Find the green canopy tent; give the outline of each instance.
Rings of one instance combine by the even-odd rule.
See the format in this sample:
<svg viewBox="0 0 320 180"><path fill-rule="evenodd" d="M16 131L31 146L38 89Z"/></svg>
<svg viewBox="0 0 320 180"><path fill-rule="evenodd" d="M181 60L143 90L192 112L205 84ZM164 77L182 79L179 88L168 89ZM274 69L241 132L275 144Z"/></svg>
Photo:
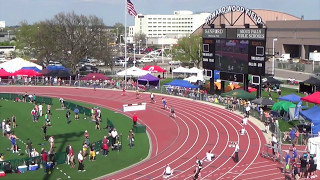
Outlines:
<svg viewBox="0 0 320 180"><path fill-rule="evenodd" d="M288 112L289 110L289 108L293 107L297 107L295 106L297 105L291 102L285 101L281 101L274 103L274 104L272 108L273 111L279 111L284 110L282 111Z"/></svg>
<svg viewBox="0 0 320 180"><path fill-rule="evenodd" d="M235 89L235 90L229 92L223 93L222 92L221 96L228 97L232 97L244 99L248 100L252 100L255 99L255 95L249 93L249 92L239 89Z"/></svg>

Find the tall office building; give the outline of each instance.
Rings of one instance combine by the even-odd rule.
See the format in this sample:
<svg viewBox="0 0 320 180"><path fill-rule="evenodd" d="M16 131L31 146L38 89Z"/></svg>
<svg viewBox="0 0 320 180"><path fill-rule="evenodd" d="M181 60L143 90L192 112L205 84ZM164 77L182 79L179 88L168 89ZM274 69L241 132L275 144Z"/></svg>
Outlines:
<svg viewBox="0 0 320 180"><path fill-rule="evenodd" d="M189 35L205 22L205 20L211 13L203 13L195 14L191 11L174 11L173 15L145 15L139 14L135 19L135 26L129 27L129 31L128 35L132 37L137 34L145 34L146 37L149 44L176 44L178 39Z"/></svg>

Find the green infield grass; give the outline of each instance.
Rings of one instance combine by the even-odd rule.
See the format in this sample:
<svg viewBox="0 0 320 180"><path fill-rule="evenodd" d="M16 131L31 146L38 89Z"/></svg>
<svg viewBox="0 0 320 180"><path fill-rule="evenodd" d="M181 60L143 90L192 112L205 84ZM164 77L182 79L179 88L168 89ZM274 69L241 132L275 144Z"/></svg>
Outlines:
<svg viewBox="0 0 320 180"><path fill-rule="evenodd" d="M22 174L15 173L6 175L5 179L92 179L122 169L143 160L148 156L149 150L149 140L146 133L136 133L135 138L135 146L130 150L127 138L128 132L132 127L132 122L131 118L104 108L101 109L102 117L101 130L95 130L95 123L90 121L90 117L80 115L80 120L74 121L74 112L71 112L71 123L67 125L66 118L66 110L61 108L58 99L53 99L51 122L53 127L47 127L47 137L53 135L55 139L56 152L65 152L66 146L70 143L74 150L76 162L75 168L70 168L70 166L64 163L57 166L49 174L44 174L43 168L35 171L28 171ZM0 137L0 153L3 153L5 161L9 160L26 158L27 156L25 152L26 146L23 142L27 142L27 138L31 139L33 146L40 153L42 147L49 152L50 144L43 140L43 133L41 128L45 123L44 116L40 117L37 123L32 122L31 110L35 106L31 103L16 102L0 99L0 120L7 118L11 119L11 115L15 115L17 120L17 128L12 129L18 138L17 143L21 149L19 153L13 153L7 148L11 148L11 144L7 137ZM105 157L100 153L97 156L95 161L91 161L86 158L84 164L86 172L78 172L77 169L78 166L77 157L79 150L82 150L82 144L84 140L84 131L87 130L90 135L90 143L96 142L102 140L103 136L109 134L105 128L108 120L116 127L119 134L122 134L122 147L121 151L111 151L111 146L109 149L109 155ZM88 104L73 102L90 108L95 106ZM44 111L45 113L48 105L44 105Z"/></svg>

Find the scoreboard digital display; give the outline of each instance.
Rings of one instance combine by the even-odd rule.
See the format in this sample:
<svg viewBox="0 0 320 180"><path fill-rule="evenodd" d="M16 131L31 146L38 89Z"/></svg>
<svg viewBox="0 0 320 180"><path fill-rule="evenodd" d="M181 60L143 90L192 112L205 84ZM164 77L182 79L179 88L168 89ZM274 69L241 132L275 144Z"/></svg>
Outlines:
<svg viewBox="0 0 320 180"><path fill-rule="evenodd" d="M216 29L203 29L203 69L218 70L229 74L225 77L221 77L222 80L228 80L233 75L240 76L235 73L242 74L249 74L263 76L265 75L265 56L266 34L266 28L242 28ZM228 79L222 79L228 77ZM242 78L237 78L238 80Z"/></svg>

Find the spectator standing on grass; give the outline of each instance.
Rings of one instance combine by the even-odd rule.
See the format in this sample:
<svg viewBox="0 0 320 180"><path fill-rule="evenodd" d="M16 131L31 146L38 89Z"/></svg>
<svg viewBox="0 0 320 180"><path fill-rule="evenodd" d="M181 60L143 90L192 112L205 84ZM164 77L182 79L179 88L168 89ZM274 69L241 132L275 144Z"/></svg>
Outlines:
<svg viewBox="0 0 320 180"><path fill-rule="evenodd" d="M82 172L80 171L85 172L83 164L83 159L84 159L82 155L82 151L80 150L78 154L78 160L79 164L78 168L78 172Z"/></svg>
<svg viewBox="0 0 320 180"><path fill-rule="evenodd" d="M44 171L45 174L47 174L47 159L48 161L47 153L44 149L43 147L41 152L42 158L42 164Z"/></svg>
<svg viewBox="0 0 320 180"><path fill-rule="evenodd" d="M26 144L26 149L27 153L29 156L30 157L31 157L31 153L33 148L32 145L33 145L30 139L31 138L28 138Z"/></svg>
<svg viewBox="0 0 320 180"><path fill-rule="evenodd" d="M70 158L69 160L70 162L70 167L73 168L75 167L74 155L74 151L71 145L70 146L69 154Z"/></svg>
<svg viewBox="0 0 320 180"><path fill-rule="evenodd" d="M13 128L16 128L16 118L14 114L12 117Z"/></svg>
<svg viewBox="0 0 320 180"><path fill-rule="evenodd" d="M39 111L39 116L42 116L43 114L43 105L41 104L40 103L38 107Z"/></svg>
<svg viewBox="0 0 320 180"><path fill-rule="evenodd" d="M83 152L82 153L84 154L82 154L85 159L87 155L88 146L84 141L83 145L82 149L83 147Z"/></svg>
<svg viewBox="0 0 320 180"><path fill-rule="evenodd" d="M79 109L76 107L74 110L75 116L75 120L79 120Z"/></svg>
<svg viewBox="0 0 320 180"><path fill-rule="evenodd" d="M46 140L47 132L47 127L46 122L42 127L42 128L44 135L44 140Z"/></svg>
<svg viewBox="0 0 320 180"><path fill-rule="evenodd" d="M36 111L34 107L31 112L33 122L36 122Z"/></svg>
<svg viewBox="0 0 320 180"><path fill-rule="evenodd" d="M59 103L60 101L61 108L64 108L64 99L63 98L59 98Z"/></svg>
<svg viewBox="0 0 320 180"><path fill-rule="evenodd" d="M53 149L54 145L54 140L55 142L54 136L50 136L50 138L48 140L50 144L50 150Z"/></svg>
<svg viewBox="0 0 320 180"><path fill-rule="evenodd" d="M102 143L103 155L106 156L108 155L108 149L109 139L108 141L107 136L104 136L103 141L102 139Z"/></svg>
<svg viewBox="0 0 320 180"><path fill-rule="evenodd" d="M6 124L5 120L3 120L1 125L2 131L2 136L6 135L5 134Z"/></svg>
<svg viewBox="0 0 320 180"><path fill-rule="evenodd" d="M138 117L136 113L135 112L132 118L133 124L133 126L137 125Z"/></svg>
<svg viewBox="0 0 320 180"><path fill-rule="evenodd" d="M129 130L128 138L129 142L130 150L134 145L134 135L135 135L132 130Z"/></svg>
<svg viewBox="0 0 320 180"><path fill-rule="evenodd" d="M69 108L66 113L67 123L68 125L71 121L70 120L70 116L71 114Z"/></svg>
<svg viewBox="0 0 320 180"><path fill-rule="evenodd" d="M68 166L70 163L70 147L71 147L69 143L66 148L67 162Z"/></svg>
<svg viewBox="0 0 320 180"><path fill-rule="evenodd" d="M112 148L114 148L114 144L116 143L116 139L118 135L118 133L116 129L117 128L113 128L112 133L111 131L112 141Z"/></svg>

